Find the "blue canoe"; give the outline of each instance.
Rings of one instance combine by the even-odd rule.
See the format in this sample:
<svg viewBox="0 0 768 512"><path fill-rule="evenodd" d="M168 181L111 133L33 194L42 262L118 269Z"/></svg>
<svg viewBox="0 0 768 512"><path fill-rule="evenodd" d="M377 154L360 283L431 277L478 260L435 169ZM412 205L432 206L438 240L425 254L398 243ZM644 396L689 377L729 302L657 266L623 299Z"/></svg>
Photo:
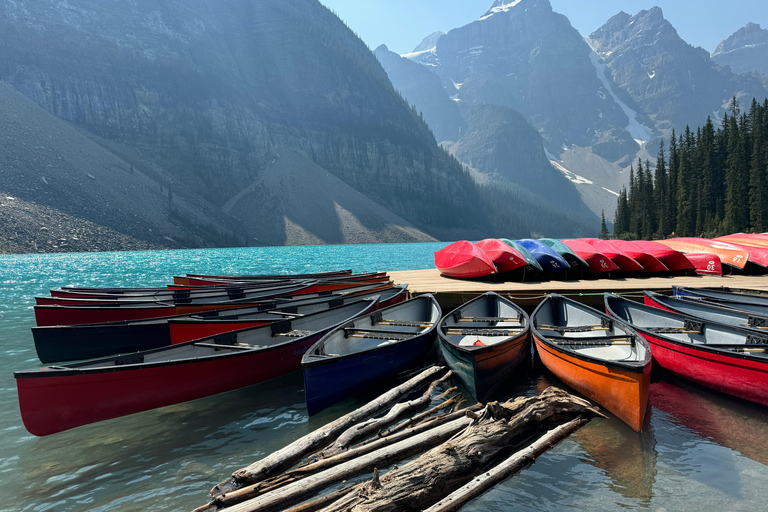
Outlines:
<svg viewBox="0 0 768 512"><path fill-rule="evenodd" d="M393 376L420 363L435 345L438 323L442 315L441 308L432 295L426 294L415 298L348 321L326 335L306 351L302 359L302 366L305 384L305 398L309 415L313 415L369 386Z"/></svg>
<svg viewBox="0 0 768 512"><path fill-rule="evenodd" d="M571 265L566 261L564 257L557 253L554 249L535 239L522 239L517 242L527 249L536 259L544 271L550 274L567 271Z"/></svg>

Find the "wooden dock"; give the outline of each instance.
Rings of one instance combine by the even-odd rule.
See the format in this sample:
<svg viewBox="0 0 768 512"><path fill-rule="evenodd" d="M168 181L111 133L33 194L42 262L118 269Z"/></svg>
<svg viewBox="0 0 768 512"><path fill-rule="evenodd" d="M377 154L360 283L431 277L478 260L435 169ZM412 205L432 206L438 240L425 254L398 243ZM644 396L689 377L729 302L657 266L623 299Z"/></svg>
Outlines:
<svg viewBox="0 0 768 512"><path fill-rule="evenodd" d="M415 295L433 293L445 312L452 309L473 298L487 291L494 291L527 308L536 306L547 293L558 293L592 306L602 308L604 292L642 295L643 290L650 290L662 293L670 293L673 286L700 288L704 287L737 290L750 289L768 292L768 276L735 275L731 276L684 276L616 279L602 279L532 282L495 282L462 280L443 277L437 269L398 271L387 272L396 284L407 283L411 292Z"/></svg>

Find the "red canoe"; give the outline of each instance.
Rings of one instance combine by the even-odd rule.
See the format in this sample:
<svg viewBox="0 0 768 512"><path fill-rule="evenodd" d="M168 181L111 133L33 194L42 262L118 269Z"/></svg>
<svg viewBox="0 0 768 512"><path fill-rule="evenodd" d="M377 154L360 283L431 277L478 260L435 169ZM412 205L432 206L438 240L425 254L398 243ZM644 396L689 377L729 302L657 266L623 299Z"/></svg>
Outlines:
<svg viewBox="0 0 768 512"><path fill-rule="evenodd" d="M646 273L667 273L671 270L656 257L646 252L638 245L634 242L621 240L610 240L611 244L642 265Z"/></svg>
<svg viewBox="0 0 768 512"><path fill-rule="evenodd" d="M491 258L481 249L471 242L467 241L457 241L439 250L434 253L435 265L443 275L450 277L461 278L473 278L490 276L498 272Z"/></svg>
<svg viewBox="0 0 768 512"><path fill-rule="evenodd" d="M596 249L609 258L617 265L622 272L640 272L644 271L644 267L637 261L622 251L618 246L614 245L612 241L595 238L581 238L580 240L592 245Z"/></svg>
<svg viewBox="0 0 768 512"><path fill-rule="evenodd" d="M599 274L619 270L619 267L609 258L600 252L592 245L578 239L572 240L563 240L562 242L567 246L578 256L584 260L589 264L589 273Z"/></svg>
<svg viewBox="0 0 768 512"><path fill-rule="evenodd" d="M488 255L495 265L499 273L511 272L528 264L522 254L514 248L498 239L486 239L475 243L475 245Z"/></svg>
<svg viewBox="0 0 768 512"><path fill-rule="evenodd" d="M659 243L655 241L649 241L640 240L632 242L645 252L661 261L671 272L676 274L687 273L696 269L695 265L681 252Z"/></svg>
<svg viewBox="0 0 768 512"><path fill-rule="evenodd" d="M311 315L168 347L87 362L14 372L17 386L21 416L26 429L34 435L43 436L95 422L204 397L261 382L299 369L303 353L323 335L338 325L375 307L377 300L363 300Z"/></svg>
<svg viewBox="0 0 768 512"><path fill-rule="evenodd" d="M686 316L642 304L610 294L605 294L606 310L610 316L631 322L632 326L646 339L651 346L654 363L679 376L704 386L763 405L768 405L768 359L765 354L768 347L768 337L750 330L733 327Z"/></svg>
<svg viewBox="0 0 768 512"><path fill-rule="evenodd" d="M698 253L694 254L687 254L686 257L696 268L696 273L703 275L723 275L723 270L721 260L716 254Z"/></svg>

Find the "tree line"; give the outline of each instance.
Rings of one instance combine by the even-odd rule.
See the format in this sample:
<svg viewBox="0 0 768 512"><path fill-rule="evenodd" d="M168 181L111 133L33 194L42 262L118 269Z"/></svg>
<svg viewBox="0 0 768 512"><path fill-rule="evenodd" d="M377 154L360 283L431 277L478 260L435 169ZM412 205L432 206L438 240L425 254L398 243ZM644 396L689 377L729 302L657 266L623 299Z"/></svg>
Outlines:
<svg viewBox="0 0 768 512"><path fill-rule="evenodd" d="M614 237L626 239L657 239L675 236L696 236L713 237L736 232L768 232L768 98L761 104L754 99L748 112L742 112L734 96L719 128L715 129L712 119L708 117L705 125L694 132L688 127L678 136L673 130L667 144L661 141L655 168L647 160L630 167L629 188L623 187L619 195L614 225Z"/></svg>

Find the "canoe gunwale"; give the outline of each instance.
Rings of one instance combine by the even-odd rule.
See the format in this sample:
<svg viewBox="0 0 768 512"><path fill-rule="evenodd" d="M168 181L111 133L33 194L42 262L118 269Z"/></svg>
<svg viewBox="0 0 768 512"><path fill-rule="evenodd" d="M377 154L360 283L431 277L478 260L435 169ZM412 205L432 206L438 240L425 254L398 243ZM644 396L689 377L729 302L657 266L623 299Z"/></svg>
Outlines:
<svg viewBox="0 0 768 512"><path fill-rule="evenodd" d="M642 374L652 357L650 346L646 347L644 359L633 361L610 360L589 355L553 342L535 326L535 321L538 311L554 298L559 298L581 308L587 307L571 299L555 294L551 294L540 303L531 315L531 333L535 341L544 345L560 353L594 364L602 365L609 369L618 370ZM619 318L615 318L595 310L598 316L609 318L628 332L627 337L633 338L636 343L647 342L643 337L631 334L636 331L630 324ZM577 336L572 339L578 341Z"/></svg>

